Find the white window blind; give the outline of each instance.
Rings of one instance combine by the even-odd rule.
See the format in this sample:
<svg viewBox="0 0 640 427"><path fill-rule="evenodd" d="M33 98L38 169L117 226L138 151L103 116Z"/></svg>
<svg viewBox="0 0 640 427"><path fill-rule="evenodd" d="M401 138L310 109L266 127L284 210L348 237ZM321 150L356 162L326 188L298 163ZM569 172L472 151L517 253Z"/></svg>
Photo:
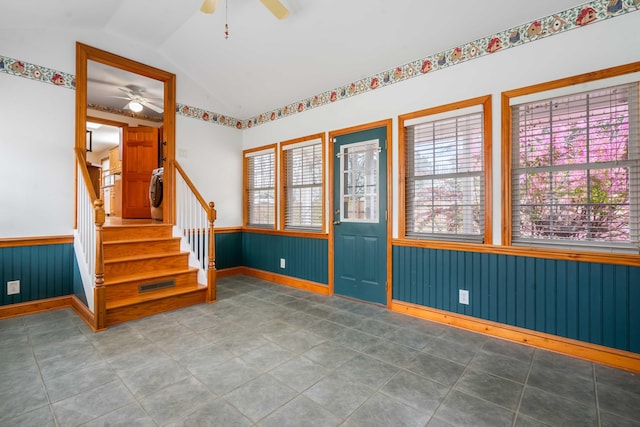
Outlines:
<svg viewBox="0 0 640 427"><path fill-rule="evenodd" d="M323 222L323 195L322 191L323 163L322 140L315 140L310 142L283 147L285 175L284 183L285 195L285 228L291 229L321 230Z"/></svg>
<svg viewBox="0 0 640 427"><path fill-rule="evenodd" d="M640 191L638 149L638 83L632 83L516 105L512 106L512 242L516 244L558 246L605 251L638 252L638 212Z"/></svg>
<svg viewBox="0 0 640 427"><path fill-rule="evenodd" d="M482 242L484 235L484 158L483 115L482 111L423 122L405 127L406 161L406 204L405 209L406 233L408 237L448 240Z"/></svg>
<svg viewBox="0 0 640 427"><path fill-rule="evenodd" d="M248 225L251 226L272 228L275 224L275 151L272 149L269 150L246 154L247 174L247 199Z"/></svg>

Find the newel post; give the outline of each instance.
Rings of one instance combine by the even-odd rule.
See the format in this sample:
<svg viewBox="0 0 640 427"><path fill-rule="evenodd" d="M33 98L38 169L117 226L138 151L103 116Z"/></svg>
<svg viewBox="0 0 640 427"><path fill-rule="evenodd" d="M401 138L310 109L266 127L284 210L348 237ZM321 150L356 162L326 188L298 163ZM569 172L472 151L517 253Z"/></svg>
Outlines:
<svg viewBox="0 0 640 427"><path fill-rule="evenodd" d="M104 263L103 240L103 227L105 220L105 213L102 200L98 199L94 201L94 206L96 233L96 253L95 276L94 303L94 326L97 331L106 329L106 289L104 285Z"/></svg>
<svg viewBox="0 0 640 427"><path fill-rule="evenodd" d="M208 216L209 228L208 232L209 236L208 261L207 277L208 281L207 298L208 303L214 302L216 299L216 281L215 252L215 246L214 223L217 215L214 202L209 202Z"/></svg>

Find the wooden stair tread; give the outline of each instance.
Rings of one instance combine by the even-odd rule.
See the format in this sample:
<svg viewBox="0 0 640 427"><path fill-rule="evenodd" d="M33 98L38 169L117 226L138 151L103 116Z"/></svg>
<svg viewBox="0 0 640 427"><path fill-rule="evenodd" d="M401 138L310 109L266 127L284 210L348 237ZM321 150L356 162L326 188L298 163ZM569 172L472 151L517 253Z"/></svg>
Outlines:
<svg viewBox="0 0 640 427"><path fill-rule="evenodd" d="M116 245L136 243L148 242L171 241L180 240L180 237L151 237L147 238L139 238L135 239L119 240L105 241L103 245Z"/></svg>
<svg viewBox="0 0 640 427"><path fill-rule="evenodd" d="M104 282L105 288L102 293L106 307L105 325L112 325L205 302L210 298L207 285L198 283L199 268L189 265L189 252L181 249L181 237L173 235L173 224L117 224L104 227Z"/></svg>
<svg viewBox="0 0 640 427"><path fill-rule="evenodd" d="M189 254L189 252L179 251L173 251L169 252L165 252L156 254L150 254L134 255L125 257L115 258L109 259L104 261L105 264L122 262L135 261L168 257L175 256L184 256Z"/></svg>
<svg viewBox="0 0 640 427"><path fill-rule="evenodd" d="M172 226L162 225L154 225L151 224L147 225L134 226L130 225L119 225L104 227L104 241L107 242L123 241L135 239L158 238L164 238L173 237L173 233Z"/></svg>
<svg viewBox="0 0 640 427"><path fill-rule="evenodd" d="M165 269L125 275L118 275L117 278L110 280L106 277L104 284L106 286L115 285L128 282L143 281L153 279L158 279L163 277L180 275L181 274L196 272L200 269L193 267L188 266L184 268Z"/></svg>
<svg viewBox="0 0 640 427"><path fill-rule="evenodd" d="M179 295L207 290L207 285L197 284L188 287L172 288L146 292L133 297L105 303L107 310L130 306L140 303L145 302L163 299Z"/></svg>

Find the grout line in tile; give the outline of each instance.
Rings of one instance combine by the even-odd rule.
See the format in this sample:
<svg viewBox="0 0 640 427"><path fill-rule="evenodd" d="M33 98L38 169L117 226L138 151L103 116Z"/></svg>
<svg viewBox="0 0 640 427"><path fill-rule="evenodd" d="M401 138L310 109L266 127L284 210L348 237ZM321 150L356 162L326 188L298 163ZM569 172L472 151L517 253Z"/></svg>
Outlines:
<svg viewBox="0 0 640 427"><path fill-rule="evenodd" d="M534 362L535 356L538 350L534 350L531 356L529 364L529 368L524 380L522 389L520 397L518 403L514 412L514 417L512 427L515 427L518 418L520 414L520 409L524 396L527 386L528 380L532 370Z"/></svg>
<svg viewBox="0 0 640 427"><path fill-rule="evenodd" d="M596 417L598 427L602 426L601 425L601 417L599 404L598 387L597 377L595 364L591 364L592 369L594 392L595 399Z"/></svg>

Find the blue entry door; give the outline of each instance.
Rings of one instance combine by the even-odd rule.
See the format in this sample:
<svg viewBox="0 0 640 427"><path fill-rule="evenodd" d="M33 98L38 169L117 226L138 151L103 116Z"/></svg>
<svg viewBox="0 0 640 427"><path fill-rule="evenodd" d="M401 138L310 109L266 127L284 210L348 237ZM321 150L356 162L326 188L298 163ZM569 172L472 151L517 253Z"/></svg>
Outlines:
<svg viewBox="0 0 640 427"><path fill-rule="evenodd" d="M386 149L387 127L380 127L342 135L335 137L333 144L334 166L334 186L333 190L334 206L333 228L334 236L334 293L370 302L387 305L386 279L387 273L387 191Z"/></svg>

